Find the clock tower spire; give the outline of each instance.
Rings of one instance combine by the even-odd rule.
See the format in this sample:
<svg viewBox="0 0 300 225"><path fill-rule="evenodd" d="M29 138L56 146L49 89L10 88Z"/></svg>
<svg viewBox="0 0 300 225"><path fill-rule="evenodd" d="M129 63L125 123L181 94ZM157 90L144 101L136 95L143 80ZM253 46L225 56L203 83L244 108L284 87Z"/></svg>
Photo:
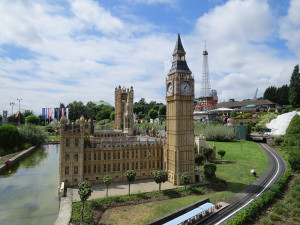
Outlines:
<svg viewBox="0 0 300 225"><path fill-rule="evenodd" d="M181 41L180 35L178 33L178 37L173 54L173 59L172 66L168 74L166 81L166 91L167 113L167 145L165 149L165 167L168 174L168 180L175 185L181 185L181 175L188 172L192 177L192 183L195 183L194 160L194 130L193 111L194 89L194 78L186 62L185 55L186 54Z"/></svg>

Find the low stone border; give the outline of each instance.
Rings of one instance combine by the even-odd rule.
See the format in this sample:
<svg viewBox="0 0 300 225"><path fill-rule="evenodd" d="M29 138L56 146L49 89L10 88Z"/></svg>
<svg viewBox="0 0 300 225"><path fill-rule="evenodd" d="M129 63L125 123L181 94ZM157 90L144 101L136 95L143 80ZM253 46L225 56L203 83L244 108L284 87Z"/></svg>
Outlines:
<svg viewBox="0 0 300 225"><path fill-rule="evenodd" d="M32 147L31 147L26 150L24 150L15 156L9 159L10 160L10 164L9 165L13 165L14 164L27 155L36 149L36 147L34 146ZM8 165L5 165L7 164L4 164L0 165L0 173L3 169L4 171Z"/></svg>
<svg viewBox="0 0 300 225"><path fill-rule="evenodd" d="M71 217L72 207L72 188L67 188L66 196L65 197L61 197L60 202L60 207L58 216L54 224L55 225L68 225L70 221Z"/></svg>

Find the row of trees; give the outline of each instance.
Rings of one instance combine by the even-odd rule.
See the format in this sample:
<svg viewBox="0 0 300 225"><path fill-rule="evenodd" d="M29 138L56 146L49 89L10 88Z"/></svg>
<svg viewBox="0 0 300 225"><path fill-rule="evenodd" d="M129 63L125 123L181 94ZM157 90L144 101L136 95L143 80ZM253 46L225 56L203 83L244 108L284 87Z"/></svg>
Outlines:
<svg viewBox="0 0 300 225"><path fill-rule="evenodd" d="M300 106L300 80L299 65L296 65L291 76L290 83L290 85L284 85L278 88L274 86L271 86L266 89L264 93L263 98L277 103L281 105L291 105L295 108Z"/></svg>
<svg viewBox="0 0 300 225"><path fill-rule="evenodd" d="M83 214L85 206L85 204L87 200L90 196L92 192L93 192L91 183L85 180L80 182L79 181L78 188L79 188L78 192L82 203L81 214L81 219L83 222ZM159 190L161 193L161 183L163 183L167 181L168 177L167 172L166 172L162 170L157 170L152 173L152 176L154 180L158 185L159 183ZM126 170L125 176L129 185L129 197L130 195L130 185L135 182L136 175L136 171L132 170L128 170L127 172ZM108 197L108 190L109 184L110 186L112 182L112 178L108 175L107 175L103 177L103 182L106 186L107 187L106 192L106 197ZM191 178L192 178L190 174L184 173L181 177L182 182L185 184L185 190L187 185L191 182Z"/></svg>
<svg viewBox="0 0 300 225"><path fill-rule="evenodd" d="M143 119L143 118L147 117L147 115L151 118L155 118L153 117L157 118L158 115L164 117L166 114L166 105L162 103L157 103L156 101L152 101L149 103L148 104L145 100L145 98L141 98L139 101L134 103L133 108L134 113L138 116L139 119ZM155 116L156 114L156 117Z"/></svg>
<svg viewBox="0 0 300 225"><path fill-rule="evenodd" d="M69 108L69 118L71 121L75 121L75 120L80 118L82 115L86 118L89 118L93 120L98 120L98 121L106 119L111 119L111 115L114 111L114 107L107 105L101 104L103 105L97 105L96 103L89 101L85 106L83 102L79 101L74 101L65 106L65 104L64 103L60 103L60 108Z"/></svg>

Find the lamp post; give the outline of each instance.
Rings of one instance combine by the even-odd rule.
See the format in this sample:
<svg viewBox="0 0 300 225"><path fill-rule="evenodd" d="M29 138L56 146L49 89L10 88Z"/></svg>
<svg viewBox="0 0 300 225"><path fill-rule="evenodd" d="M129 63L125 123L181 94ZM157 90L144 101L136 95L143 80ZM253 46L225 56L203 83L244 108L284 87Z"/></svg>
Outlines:
<svg viewBox="0 0 300 225"><path fill-rule="evenodd" d="M15 104L14 102L10 102L10 104L12 107L12 114L10 115L13 115L13 108Z"/></svg>
<svg viewBox="0 0 300 225"><path fill-rule="evenodd" d="M18 117L19 115L19 119L18 126L20 126L21 125L20 120L21 113L20 110L20 102L22 99L17 98L17 99L19 102L19 113Z"/></svg>

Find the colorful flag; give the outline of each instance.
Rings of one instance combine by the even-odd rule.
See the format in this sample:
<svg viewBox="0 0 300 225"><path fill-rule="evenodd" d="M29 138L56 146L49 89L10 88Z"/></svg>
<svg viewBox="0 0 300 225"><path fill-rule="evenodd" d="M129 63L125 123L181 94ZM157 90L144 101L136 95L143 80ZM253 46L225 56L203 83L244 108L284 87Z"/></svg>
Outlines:
<svg viewBox="0 0 300 225"><path fill-rule="evenodd" d="M17 111L15 115L15 118L17 118L19 114L19 111Z"/></svg>
<svg viewBox="0 0 300 225"><path fill-rule="evenodd" d="M66 109L62 108L62 116L66 115L65 114L65 110Z"/></svg>
<svg viewBox="0 0 300 225"><path fill-rule="evenodd" d="M66 108L66 118L69 119L69 108Z"/></svg>
<svg viewBox="0 0 300 225"><path fill-rule="evenodd" d="M42 108L42 119L46 119L46 109L44 108Z"/></svg>

